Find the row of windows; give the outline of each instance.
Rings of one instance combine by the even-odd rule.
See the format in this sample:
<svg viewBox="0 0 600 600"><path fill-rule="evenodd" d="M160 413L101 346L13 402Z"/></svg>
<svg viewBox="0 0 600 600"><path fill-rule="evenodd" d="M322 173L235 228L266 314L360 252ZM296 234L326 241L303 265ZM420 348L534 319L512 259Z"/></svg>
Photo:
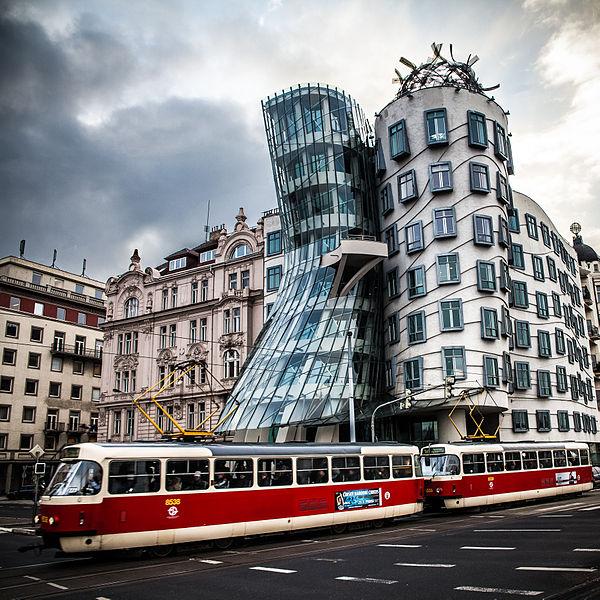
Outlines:
<svg viewBox="0 0 600 600"><path fill-rule="evenodd" d="M567 376L566 367L562 366L556 366L556 391L560 393L566 393L570 387L572 399L576 401L582 398L587 402L592 402L594 391L591 379L583 380L580 374ZM514 365L514 388L517 390L526 390L532 388L532 381L530 367L529 363L525 361L516 361ZM552 395L551 372L548 370L538 369L536 373L537 375L537 397L549 397Z"/></svg>
<svg viewBox="0 0 600 600"><path fill-rule="evenodd" d="M48 275L37 271L32 271L31 283L37 286L44 285L42 280L47 279ZM49 285L55 288L64 289L65 281L63 278L56 277L53 275L50 281ZM79 295L86 295L86 288L84 284L78 283L74 283L74 292ZM97 299L102 299L104 290L99 288L93 288L94 292L93 297Z"/></svg>
<svg viewBox="0 0 600 600"><path fill-rule="evenodd" d="M39 380L26 378L24 383L23 394L29 396L37 396L39 392ZM0 393L14 393L15 378L11 376L0 375ZM49 382L48 397L60 398L62 391L62 382ZM83 385L72 384L69 398L75 400L82 400L83 396ZM91 401L99 401L100 397L100 388L93 387L91 390Z"/></svg>
<svg viewBox="0 0 600 600"><path fill-rule="evenodd" d="M572 417L572 427L574 432L597 433L597 421L595 416L573 412L570 419L568 411L562 410L558 410L556 416L556 429L563 432L570 431ZM529 414L526 410L513 410L511 414L512 418L512 428L514 433L524 433L530 431ZM535 416L536 428L538 432L548 432L553 429L550 410L537 410Z"/></svg>
<svg viewBox="0 0 600 600"><path fill-rule="evenodd" d="M58 431L64 428L64 423L59 423L59 409L48 409L44 426L45 429L51 431ZM70 410L67 425L69 431L76 431L80 428L81 411ZM22 409L21 422L26 423L34 423L36 419L37 408L34 406L24 406ZM12 406L8 405L0 405L0 422L7 422L11 420ZM98 421L98 413L91 413L89 430L93 432L97 431Z"/></svg>
<svg viewBox="0 0 600 600"><path fill-rule="evenodd" d="M28 307L22 306L22 300L20 297L12 296L9 299L9 306L12 310L28 312L38 316L44 316L56 319L62 321L68 321L82 325L87 325L89 320L91 325L94 318L90 319L91 315L83 312L79 312L73 313L62 307L53 305L47 305L41 302L35 301L31 310L27 310ZM97 320L98 325L104 323L104 318L98 317ZM76 318L71 316L76 313Z"/></svg>

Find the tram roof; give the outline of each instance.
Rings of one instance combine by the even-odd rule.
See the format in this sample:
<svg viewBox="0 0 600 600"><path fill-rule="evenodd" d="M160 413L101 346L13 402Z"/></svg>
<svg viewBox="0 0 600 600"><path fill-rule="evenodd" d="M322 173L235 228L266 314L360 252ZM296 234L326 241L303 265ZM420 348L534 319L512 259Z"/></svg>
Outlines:
<svg viewBox="0 0 600 600"><path fill-rule="evenodd" d="M576 442L572 441L558 442L529 441L517 442L499 442L501 443L479 441L475 442L465 441L457 441L459 442L439 443L433 443L426 447L438 447L459 448L463 451L474 450L495 452L508 451L542 450L569 449L587 447L586 442Z"/></svg>

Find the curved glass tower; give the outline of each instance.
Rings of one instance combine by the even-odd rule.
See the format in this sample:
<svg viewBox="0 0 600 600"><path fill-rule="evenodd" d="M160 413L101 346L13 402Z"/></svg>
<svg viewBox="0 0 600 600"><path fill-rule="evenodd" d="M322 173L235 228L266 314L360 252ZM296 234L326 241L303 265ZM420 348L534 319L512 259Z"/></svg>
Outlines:
<svg viewBox="0 0 600 600"><path fill-rule="evenodd" d="M224 410L225 421L220 430L232 432L238 440L282 441L307 439L307 427L315 426L328 433L316 439L345 439L348 430L339 431L339 424L349 421L349 398L354 397L357 421L367 412L378 391L381 366L381 276L376 266L387 254L386 246L376 241L378 224L373 191L371 152L367 142L366 122L358 105L342 92L328 87L307 85L285 91L263 102L263 111L281 218L285 257L285 274L273 310ZM352 373L349 367L349 353L353 366Z"/></svg>

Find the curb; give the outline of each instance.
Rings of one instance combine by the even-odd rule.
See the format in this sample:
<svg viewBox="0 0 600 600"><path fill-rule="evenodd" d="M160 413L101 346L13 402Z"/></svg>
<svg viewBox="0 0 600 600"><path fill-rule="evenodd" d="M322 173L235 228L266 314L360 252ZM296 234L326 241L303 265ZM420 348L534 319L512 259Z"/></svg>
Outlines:
<svg viewBox="0 0 600 600"><path fill-rule="evenodd" d="M36 535L35 530L31 528L17 527L12 528L4 527L0 527L0 533L10 533L22 535L34 536Z"/></svg>

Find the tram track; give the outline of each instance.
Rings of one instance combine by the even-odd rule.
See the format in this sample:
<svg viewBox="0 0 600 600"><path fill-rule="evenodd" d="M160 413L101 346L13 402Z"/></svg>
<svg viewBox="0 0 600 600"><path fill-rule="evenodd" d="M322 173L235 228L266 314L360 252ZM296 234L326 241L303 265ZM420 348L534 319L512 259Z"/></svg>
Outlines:
<svg viewBox="0 0 600 600"><path fill-rule="evenodd" d="M173 577L206 571L221 572L255 564L258 555L263 561L273 554L273 560L281 560L281 551L286 550L286 559L302 558L317 554L355 549L364 546L367 539L375 544L381 541L410 541L420 536L432 533L443 536L474 525L473 517L478 517L477 524L481 524L487 518L496 523L499 516L508 522L539 515L549 510L580 510L598 503L598 493L592 493L575 501L571 498L563 498L557 502L544 502L542 507L530 505L500 509L494 509L494 513L443 515L428 515L407 518L385 529L372 529L338 535L310 532L295 535L314 536L294 543L282 545L267 538L249 542L249 546L233 551L205 551L191 550L180 558L168 561L153 560L121 568L107 568L95 561L85 558L51 564L40 565L38 571L35 565L28 566L28 573L35 573L35 577L29 575L29 581L23 581L24 576L6 571L15 571L18 567L0 570L0 597L23 600L62 596L108 589L126 585L156 581L169 577ZM81 561L93 568L86 568L77 573L63 571L72 569ZM115 580L119 574L125 575ZM212 561L205 564L202 560ZM81 580L80 584L72 586Z"/></svg>

